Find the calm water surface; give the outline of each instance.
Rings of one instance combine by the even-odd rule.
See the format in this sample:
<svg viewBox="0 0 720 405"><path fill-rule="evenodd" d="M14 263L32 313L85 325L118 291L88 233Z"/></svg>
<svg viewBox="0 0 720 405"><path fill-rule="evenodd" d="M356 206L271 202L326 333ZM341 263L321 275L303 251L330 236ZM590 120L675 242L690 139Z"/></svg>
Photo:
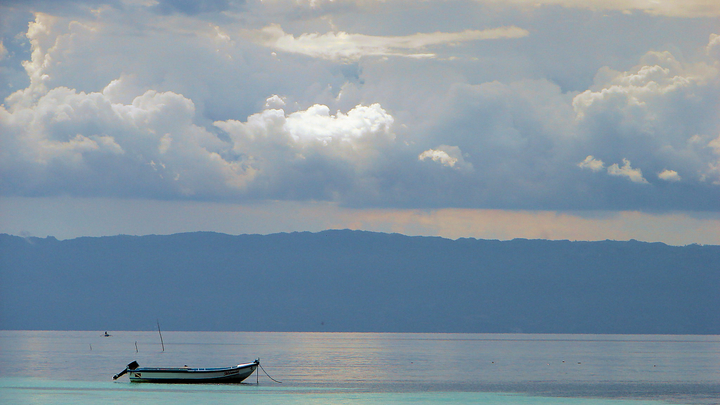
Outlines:
<svg viewBox="0 0 720 405"><path fill-rule="evenodd" d="M193 332L163 332L164 353L157 332L110 331L111 337L102 337L101 331L0 331L0 404L116 404L138 403L163 404L380 404L558 404L569 405L720 404L720 336L600 335L311 333ZM135 359L143 366L166 366L217 367L249 362L259 357L266 372L282 384L275 383L262 372L252 376L242 385L180 385L130 384L125 376L114 382L111 377Z"/></svg>

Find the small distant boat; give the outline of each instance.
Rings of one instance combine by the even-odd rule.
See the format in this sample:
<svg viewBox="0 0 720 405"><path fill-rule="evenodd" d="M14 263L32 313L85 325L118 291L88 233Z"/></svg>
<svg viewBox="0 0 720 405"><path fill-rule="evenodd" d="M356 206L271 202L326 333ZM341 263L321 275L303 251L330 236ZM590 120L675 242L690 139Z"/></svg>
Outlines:
<svg viewBox="0 0 720 405"><path fill-rule="evenodd" d="M240 383L256 371L260 363L258 359L251 363L241 364L229 367L213 368L192 368L188 367L172 368L160 368L140 367L136 360L131 363L121 372L115 375L112 379L116 380L127 372L130 382L169 383Z"/></svg>

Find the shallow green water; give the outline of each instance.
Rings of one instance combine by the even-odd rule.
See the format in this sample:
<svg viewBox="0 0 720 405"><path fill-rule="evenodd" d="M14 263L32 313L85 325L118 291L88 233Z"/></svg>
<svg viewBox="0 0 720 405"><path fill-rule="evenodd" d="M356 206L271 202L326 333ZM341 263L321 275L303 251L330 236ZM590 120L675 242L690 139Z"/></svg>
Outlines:
<svg viewBox="0 0 720 405"><path fill-rule="evenodd" d="M96 382L55 381L4 378L0 384L4 404L117 404L140 403L165 404L291 404L475 404L497 405L520 404L575 405L621 405L629 403L634 405L657 404L662 402L647 400L628 400L593 398L538 397L529 395L479 392L367 392L360 390L334 389L265 387L245 384L238 386L198 385L190 386Z"/></svg>
<svg viewBox="0 0 720 405"><path fill-rule="evenodd" d="M0 331L0 404L116 404L140 403L157 404L378 404L541 404L576 405L713 404L720 403L720 336L534 335L444 334L274 333L220 332L164 332L165 352L161 347L157 332L111 332L112 337L102 337L100 332ZM114 382L111 377L135 359L143 366L174 366L215 367L247 362L259 357L266 372L283 383L275 383L263 374L252 376L241 385L166 385L129 383L126 377Z"/></svg>

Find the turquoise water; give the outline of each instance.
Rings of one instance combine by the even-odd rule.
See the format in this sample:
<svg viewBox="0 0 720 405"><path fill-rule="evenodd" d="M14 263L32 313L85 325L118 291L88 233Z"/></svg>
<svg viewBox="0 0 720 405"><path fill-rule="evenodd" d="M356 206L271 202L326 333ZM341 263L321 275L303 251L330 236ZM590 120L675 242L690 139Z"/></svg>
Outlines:
<svg viewBox="0 0 720 405"><path fill-rule="evenodd" d="M720 404L720 336L457 334L288 333L214 332L163 332L165 352L157 332L115 331L108 339L93 331L0 331L0 402L18 404L116 404L138 403L161 404L379 404L556 404L560 405L687 404ZM282 384L275 383L263 373L252 376L242 385L180 385L130 384L125 376L114 382L111 377L135 359L143 366L164 366L219 367L252 361L259 357L266 372Z"/></svg>

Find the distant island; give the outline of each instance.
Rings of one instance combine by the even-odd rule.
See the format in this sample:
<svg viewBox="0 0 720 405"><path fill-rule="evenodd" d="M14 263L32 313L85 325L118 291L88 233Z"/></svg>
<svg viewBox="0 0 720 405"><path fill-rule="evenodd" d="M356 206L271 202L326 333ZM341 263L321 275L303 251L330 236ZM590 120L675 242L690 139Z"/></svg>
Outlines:
<svg viewBox="0 0 720 405"><path fill-rule="evenodd" d="M298 331L661 334L720 334L720 246L693 245L680 247L634 241L578 242L516 239L509 241L420 237L347 230L234 236L207 232L143 236L86 237L62 241L54 238L27 238L0 234L0 330L152 330L159 318L165 330L230 331Z"/></svg>

